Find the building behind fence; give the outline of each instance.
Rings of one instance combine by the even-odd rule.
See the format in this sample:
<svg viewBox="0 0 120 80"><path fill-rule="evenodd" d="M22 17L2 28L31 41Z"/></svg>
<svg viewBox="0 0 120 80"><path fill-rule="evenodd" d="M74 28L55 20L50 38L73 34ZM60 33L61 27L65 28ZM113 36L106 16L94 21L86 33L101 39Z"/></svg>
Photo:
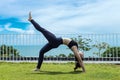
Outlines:
<svg viewBox="0 0 120 80"><path fill-rule="evenodd" d="M120 40L120 34L68 34L66 35L57 35L60 36L70 38L71 38L77 41L79 45L79 49L84 52L84 61L87 62L102 63L106 62L111 63L120 63L120 43L119 38ZM39 50L46 44L47 40L40 34L0 34L0 61L34 61L36 62L38 60ZM74 56L72 52L67 46L61 45L61 46L46 53L45 56L44 61L74 61Z"/></svg>

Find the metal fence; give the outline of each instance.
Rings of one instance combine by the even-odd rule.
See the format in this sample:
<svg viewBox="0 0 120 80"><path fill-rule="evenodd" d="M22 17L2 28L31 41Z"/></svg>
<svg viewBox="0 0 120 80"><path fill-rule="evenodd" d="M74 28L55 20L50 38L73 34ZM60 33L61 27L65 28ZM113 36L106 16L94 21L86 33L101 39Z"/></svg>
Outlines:
<svg viewBox="0 0 120 80"><path fill-rule="evenodd" d="M77 41L79 45L79 49L84 52L84 62L89 63L120 63L120 43L119 38L120 40L120 34L118 33L114 34L68 34L64 35L56 34L57 36L71 38ZM39 53L39 51L45 43L46 45L47 40L40 34L0 34L0 61L8 61L16 62L14 61L21 62L19 61L37 62ZM56 49L54 49L46 53L45 56L44 61L47 62L70 62L74 61L74 56L70 56L70 54L73 52L66 46L62 45ZM64 55L64 56L59 55L61 54Z"/></svg>

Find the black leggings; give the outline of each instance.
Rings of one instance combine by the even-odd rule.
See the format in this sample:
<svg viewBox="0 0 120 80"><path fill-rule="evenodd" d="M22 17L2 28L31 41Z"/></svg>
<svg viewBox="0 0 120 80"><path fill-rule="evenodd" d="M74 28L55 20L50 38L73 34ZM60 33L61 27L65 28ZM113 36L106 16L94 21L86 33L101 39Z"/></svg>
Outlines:
<svg viewBox="0 0 120 80"><path fill-rule="evenodd" d="M62 38L57 38L54 34L43 28L37 23L33 20L31 20L31 22L37 30L41 32L45 37L48 41L48 43L41 49L39 53L39 57L37 67L39 70L41 66L44 58L44 53L45 53L54 48L56 48L61 44L63 43Z"/></svg>

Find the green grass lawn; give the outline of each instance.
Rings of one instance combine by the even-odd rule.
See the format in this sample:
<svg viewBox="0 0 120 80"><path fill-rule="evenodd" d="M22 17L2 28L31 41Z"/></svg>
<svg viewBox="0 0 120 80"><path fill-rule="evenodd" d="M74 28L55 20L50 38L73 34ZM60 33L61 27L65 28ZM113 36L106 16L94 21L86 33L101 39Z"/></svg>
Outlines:
<svg viewBox="0 0 120 80"><path fill-rule="evenodd" d="M0 80L120 80L120 65L106 64L85 64L86 69L86 73L83 73L82 74L81 69L77 69L79 70L75 72L73 71L74 65L74 63L70 63L62 64L64 63L59 64L51 63L45 63L43 64L40 72L34 72L33 69L35 68L36 64L37 63L12 63L0 62Z"/></svg>

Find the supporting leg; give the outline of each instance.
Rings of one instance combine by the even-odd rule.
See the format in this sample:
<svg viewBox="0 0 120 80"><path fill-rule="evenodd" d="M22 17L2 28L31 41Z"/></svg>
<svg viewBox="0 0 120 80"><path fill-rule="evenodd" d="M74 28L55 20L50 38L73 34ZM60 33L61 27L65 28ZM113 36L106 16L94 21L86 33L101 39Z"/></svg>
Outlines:
<svg viewBox="0 0 120 80"><path fill-rule="evenodd" d="M38 60L37 69L40 69L43 62L44 56L44 54L48 51L52 49L51 45L49 43L48 42L40 51Z"/></svg>

